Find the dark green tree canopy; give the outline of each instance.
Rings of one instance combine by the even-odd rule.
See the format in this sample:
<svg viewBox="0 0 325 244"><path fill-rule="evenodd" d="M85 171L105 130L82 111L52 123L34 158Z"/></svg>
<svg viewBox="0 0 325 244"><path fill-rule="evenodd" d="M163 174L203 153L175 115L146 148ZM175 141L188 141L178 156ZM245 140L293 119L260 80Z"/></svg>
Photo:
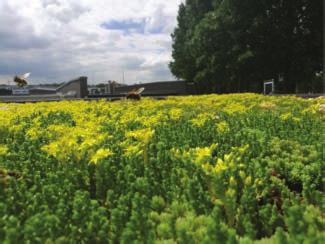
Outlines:
<svg viewBox="0 0 325 244"><path fill-rule="evenodd" d="M278 83L278 90L284 92L311 91L320 90L321 86L317 87L314 83L316 73L322 70L323 39L322 4L322 0L192 0L188 0L179 6L178 25L173 34L173 60L170 64L170 69L176 77L196 82L211 91L224 92L260 91L264 80L273 79L277 81L279 77L283 77L283 82Z"/></svg>

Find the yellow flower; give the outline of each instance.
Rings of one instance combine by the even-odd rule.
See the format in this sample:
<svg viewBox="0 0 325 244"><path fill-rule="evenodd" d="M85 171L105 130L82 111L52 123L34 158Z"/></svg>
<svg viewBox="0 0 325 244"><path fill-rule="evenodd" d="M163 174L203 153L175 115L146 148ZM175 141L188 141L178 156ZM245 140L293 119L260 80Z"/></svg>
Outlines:
<svg viewBox="0 0 325 244"><path fill-rule="evenodd" d="M213 168L209 163L204 163L206 164L202 164L202 166L201 166L204 171L206 172L210 172Z"/></svg>
<svg viewBox="0 0 325 244"><path fill-rule="evenodd" d="M246 176L246 173L244 171L240 170L239 172L239 176L242 177L240 178L244 180Z"/></svg>
<svg viewBox="0 0 325 244"><path fill-rule="evenodd" d="M299 123L301 122L301 118L295 117L292 118L294 122L298 124Z"/></svg>
<svg viewBox="0 0 325 244"><path fill-rule="evenodd" d="M238 151L242 154L243 154L248 151L249 147L249 145L247 144L243 146L239 148L238 147Z"/></svg>
<svg viewBox="0 0 325 244"><path fill-rule="evenodd" d="M147 116L146 116L139 118L139 122L146 127L153 127L160 123L164 121L165 117L162 112L159 112L153 115Z"/></svg>
<svg viewBox="0 0 325 244"><path fill-rule="evenodd" d="M227 162L227 163L231 161L233 157L233 154L231 153L227 154L225 154L224 157L225 162Z"/></svg>
<svg viewBox="0 0 325 244"><path fill-rule="evenodd" d="M276 108L276 105L274 103L268 102L262 102L259 106L260 108L268 110L272 110Z"/></svg>
<svg viewBox="0 0 325 244"><path fill-rule="evenodd" d="M6 155L8 151L8 147L5 145L0 144L0 156L2 156Z"/></svg>
<svg viewBox="0 0 325 244"><path fill-rule="evenodd" d="M138 144L136 145L130 145L125 148L125 152L124 155L127 156L132 156L141 155L143 153L143 149L141 149L141 148Z"/></svg>
<svg viewBox="0 0 325 244"><path fill-rule="evenodd" d="M231 175L229 182L230 186L236 186L237 183L234 177L232 176Z"/></svg>
<svg viewBox="0 0 325 244"><path fill-rule="evenodd" d="M217 161L217 162L214 168L215 173L219 174L220 173L223 171L227 170L228 168L228 167L225 162L221 159L219 158Z"/></svg>
<svg viewBox="0 0 325 244"><path fill-rule="evenodd" d="M242 169L246 168L246 165L242 163L241 163L237 165L239 166L238 167Z"/></svg>
<svg viewBox="0 0 325 244"><path fill-rule="evenodd" d="M254 184L259 186L263 185L263 180L259 179L255 179Z"/></svg>
<svg viewBox="0 0 325 244"><path fill-rule="evenodd" d="M325 114L325 104L320 104L319 108L319 112L323 114Z"/></svg>
<svg viewBox="0 0 325 244"><path fill-rule="evenodd" d="M247 111L248 109L248 108L239 103L231 103L225 107L224 110L226 113L230 114L239 113L243 113Z"/></svg>
<svg viewBox="0 0 325 244"><path fill-rule="evenodd" d="M217 126L217 130L219 133L223 133L229 129L229 127L227 123L228 122L223 121L218 123L217 122L216 128Z"/></svg>
<svg viewBox="0 0 325 244"><path fill-rule="evenodd" d="M169 113L171 119L174 120L179 120L183 113L183 110L178 108L174 108L170 110Z"/></svg>
<svg viewBox="0 0 325 244"><path fill-rule="evenodd" d="M219 145L215 144L211 144L210 147L196 148L193 150L192 148L192 152L194 152L195 156L195 163L199 165L207 163L210 161L211 161L213 152L217 147Z"/></svg>
<svg viewBox="0 0 325 244"><path fill-rule="evenodd" d="M98 143L97 139L93 138L87 138L86 140L82 142L78 149L79 149L79 151L83 152L88 150L89 148L94 147Z"/></svg>
<svg viewBox="0 0 325 244"><path fill-rule="evenodd" d="M196 151L196 156L195 163L200 165L205 163L209 161L211 159L212 155L211 155L212 153L210 148L209 147L206 147L202 148L197 148Z"/></svg>
<svg viewBox="0 0 325 244"><path fill-rule="evenodd" d="M281 120L286 121L293 116L292 115L289 111L288 113L282 114L280 117Z"/></svg>
<svg viewBox="0 0 325 244"><path fill-rule="evenodd" d="M201 113L195 118L191 119L191 123L197 127L203 127L206 123L208 121L214 117L209 113Z"/></svg>
<svg viewBox="0 0 325 244"><path fill-rule="evenodd" d="M252 178L253 177L249 176L247 177L246 177L245 181L245 185L248 186L250 186L252 183Z"/></svg>
<svg viewBox="0 0 325 244"><path fill-rule="evenodd" d="M151 129L147 128L148 129L141 129L128 132L126 134L127 137L134 138L139 141L145 143L143 144L148 144L151 139L153 136L155 131Z"/></svg>
<svg viewBox="0 0 325 244"><path fill-rule="evenodd" d="M226 197L231 198L231 199L235 197L236 193L236 191L234 189L230 188L226 191L226 194L225 192Z"/></svg>
<svg viewBox="0 0 325 244"><path fill-rule="evenodd" d="M34 140L38 138L41 134L41 132L39 128L37 127L33 127L29 129L26 133L26 134L30 139Z"/></svg>
<svg viewBox="0 0 325 244"><path fill-rule="evenodd" d="M96 152L91 158L90 162L94 164L96 164L101 160L113 155L114 153L109 149L104 149L102 148L96 151Z"/></svg>
<svg viewBox="0 0 325 244"><path fill-rule="evenodd" d="M57 143L51 143L47 145L44 145L41 149L46 152L50 155L54 156L55 158L57 155L58 147Z"/></svg>

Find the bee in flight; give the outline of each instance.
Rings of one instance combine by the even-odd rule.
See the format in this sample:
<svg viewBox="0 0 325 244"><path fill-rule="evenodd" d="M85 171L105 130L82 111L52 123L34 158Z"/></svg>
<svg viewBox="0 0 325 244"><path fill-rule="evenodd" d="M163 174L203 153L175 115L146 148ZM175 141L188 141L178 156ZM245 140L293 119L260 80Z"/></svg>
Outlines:
<svg viewBox="0 0 325 244"><path fill-rule="evenodd" d="M127 93L126 98L128 99L135 100L139 101L141 99L141 95L145 89L143 86L142 88L136 89L133 90Z"/></svg>
<svg viewBox="0 0 325 244"><path fill-rule="evenodd" d="M25 74L24 74L20 76L16 76L14 77L14 81L18 86L19 87L23 87L27 85L27 78L29 77L31 73L27 73Z"/></svg>

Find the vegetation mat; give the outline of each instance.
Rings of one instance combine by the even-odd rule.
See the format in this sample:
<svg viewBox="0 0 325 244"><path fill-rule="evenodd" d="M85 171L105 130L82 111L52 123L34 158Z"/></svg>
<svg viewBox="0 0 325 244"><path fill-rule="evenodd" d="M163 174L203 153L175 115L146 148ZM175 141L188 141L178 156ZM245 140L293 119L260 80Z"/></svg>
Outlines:
<svg viewBox="0 0 325 244"><path fill-rule="evenodd" d="M268 97L252 94L216 95L185 97L173 97L160 101L145 98L138 102L128 101L113 102L101 101L70 101L30 104L0 104L0 243L254 243L320 243L324 237L324 154L324 98L306 100L293 97Z"/></svg>

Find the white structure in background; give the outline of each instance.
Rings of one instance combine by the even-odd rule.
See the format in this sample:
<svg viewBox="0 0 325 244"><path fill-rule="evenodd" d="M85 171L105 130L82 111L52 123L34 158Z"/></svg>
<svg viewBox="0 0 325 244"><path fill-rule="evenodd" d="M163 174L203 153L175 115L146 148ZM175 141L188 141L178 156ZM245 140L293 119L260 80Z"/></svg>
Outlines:
<svg viewBox="0 0 325 244"><path fill-rule="evenodd" d="M275 88L274 79L270 79L272 80L268 80L264 82L264 95L266 95L273 94L275 90L273 89Z"/></svg>

